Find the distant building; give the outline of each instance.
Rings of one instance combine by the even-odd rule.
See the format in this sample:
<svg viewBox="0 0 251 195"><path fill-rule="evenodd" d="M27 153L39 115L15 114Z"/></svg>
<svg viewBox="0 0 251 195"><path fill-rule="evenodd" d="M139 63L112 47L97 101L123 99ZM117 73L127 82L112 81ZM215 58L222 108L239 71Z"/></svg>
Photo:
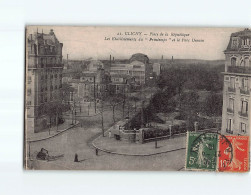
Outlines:
<svg viewBox="0 0 251 195"><path fill-rule="evenodd" d="M97 60L92 60L88 63L87 67L87 71L95 72L99 70L100 69L104 69L104 65L101 61Z"/></svg>
<svg viewBox="0 0 251 195"><path fill-rule="evenodd" d="M149 59L147 55L140 53L135 53L137 54L133 54L130 59L130 63L132 63L134 61L139 61L145 64L145 65L148 64L149 64Z"/></svg>
<svg viewBox="0 0 251 195"><path fill-rule="evenodd" d="M27 40L27 60L26 69L27 73L26 80L26 112L27 122L26 126L28 131L38 132L42 129L46 128L49 122L54 123L57 121L54 117L50 122L46 108L46 104L56 102L60 100L60 89L62 86L62 73L63 69L62 56L62 50L63 44L59 42L54 33L52 29L49 34L40 33L36 33L28 35Z"/></svg>
<svg viewBox="0 0 251 195"><path fill-rule="evenodd" d="M225 62L224 83L223 96L222 126L222 134L231 134L250 135L250 123L251 109L250 105L251 103L250 99L251 77L251 31L247 29L244 30L239 32L233 33L230 38L229 43L226 50L224 51L226 59Z"/></svg>
<svg viewBox="0 0 251 195"><path fill-rule="evenodd" d="M153 71L156 75L157 76L161 75L160 74L161 66L159 63L154 63L153 66Z"/></svg>
<svg viewBox="0 0 251 195"><path fill-rule="evenodd" d="M100 99L108 95L109 91L109 86L110 80L109 76L105 73L104 69L98 69L97 72L92 72L88 71L82 72L79 78L74 78L68 83L72 85L72 87L76 89L77 93L77 97L84 100L85 101L92 101L95 99L93 98Z"/></svg>
<svg viewBox="0 0 251 195"><path fill-rule="evenodd" d="M135 83L135 78L130 76L131 75L119 74L114 73L110 75L111 77L111 81L109 89L110 89L110 94L124 94L130 92L133 90Z"/></svg>
<svg viewBox="0 0 251 195"><path fill-rule="evenodd" d="M136 53L138 54L133 54L129 60L130 63L122 64L117 63L112 63L110 68L110 72L112 73L128 75L135 78L135 84L140 85L144 85L148 83L152 76L153 70L152 64L149 63L149 59L146 54Z"/></svg>

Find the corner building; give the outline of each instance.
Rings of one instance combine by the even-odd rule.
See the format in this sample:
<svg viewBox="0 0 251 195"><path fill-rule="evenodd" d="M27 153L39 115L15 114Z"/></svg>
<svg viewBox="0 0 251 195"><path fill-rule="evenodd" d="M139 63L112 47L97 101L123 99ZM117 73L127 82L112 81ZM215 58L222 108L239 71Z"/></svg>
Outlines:
<svg viewBox="0 0 251 195"><path fill-rule="evenodd" d="M47 106L54 102L60 101L60 90L62 86L62 73L63 69L62 56L62 50L63 44L59 42L54 33L53 30L50 30L49 34L39 33L38 32L31 34L27 35L26 50L26 106L26 114L25 112L26 120L26 129L27 131L36 133L47 127L56 123L56 117L49 119Z"/></svg>
<svg viewBox="0 0 251 195"><path fill-rule="evenodd" d="M223 100L222 123L222 134L248 135L250 135L250 131L251 123L250 125L251 109L250 103L251 75L251 32L249 29L245 29L245 30L231 34L230 40L227 49L224 51L225 55L225 68L224 77Z"/></svg>

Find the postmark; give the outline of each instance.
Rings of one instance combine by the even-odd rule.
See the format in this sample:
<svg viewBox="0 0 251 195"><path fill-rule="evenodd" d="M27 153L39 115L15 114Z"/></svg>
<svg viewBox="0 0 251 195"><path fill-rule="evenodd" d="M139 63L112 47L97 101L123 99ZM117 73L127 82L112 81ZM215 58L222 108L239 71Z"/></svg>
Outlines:
<svg viewBox="0 0 251 195"><path fill-rule="evenodd" d="M206 133L188 132L187 137L187 145L186 162L185 166L186 170L201 170L216 171L217 167L217 156L218 138L218 134L209 132Z"/></svg>
<svg viewBox="0 0 251 195"><path fill-rule="evenodd" d="M219 136L219 142L218 149L219 147L218 162L218 171L237 172L245 172L249 171L249 136L225 135L227 136L220 135L222 136ZM232 144L230 144L225 140L227 140Z"/></svg>

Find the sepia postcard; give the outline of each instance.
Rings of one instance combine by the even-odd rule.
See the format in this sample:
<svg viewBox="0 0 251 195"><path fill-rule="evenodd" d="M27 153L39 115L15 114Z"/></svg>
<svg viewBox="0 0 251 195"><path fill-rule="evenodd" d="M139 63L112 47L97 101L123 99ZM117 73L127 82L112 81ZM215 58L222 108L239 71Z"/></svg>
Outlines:
<svg viewBox="0 0 251 195"><path fill-rule="evenodd" d="M248 172L250 168L250 157L251 99L250 95L251 87L251 30L247 28L150 27L102 26L93 27L75 26L26 26L25 39L25 97L24 118L25 122L24 133L24 169L31 170L124 170L147 171L204 171L227 172Z"/></svg>

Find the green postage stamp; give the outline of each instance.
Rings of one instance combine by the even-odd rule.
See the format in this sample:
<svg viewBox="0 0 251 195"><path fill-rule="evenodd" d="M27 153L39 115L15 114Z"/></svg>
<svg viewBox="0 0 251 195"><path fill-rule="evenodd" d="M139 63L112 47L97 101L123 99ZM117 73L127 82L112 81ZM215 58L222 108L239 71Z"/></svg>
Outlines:
<svg viewBox="0 0 251 195"><path fill-rule="evenodd" d="M186 170L202 170L215 171L217 166L217 151L218 135L214 133L204 133L188 132L187 137L186 161L185 166Z"/></svg>

